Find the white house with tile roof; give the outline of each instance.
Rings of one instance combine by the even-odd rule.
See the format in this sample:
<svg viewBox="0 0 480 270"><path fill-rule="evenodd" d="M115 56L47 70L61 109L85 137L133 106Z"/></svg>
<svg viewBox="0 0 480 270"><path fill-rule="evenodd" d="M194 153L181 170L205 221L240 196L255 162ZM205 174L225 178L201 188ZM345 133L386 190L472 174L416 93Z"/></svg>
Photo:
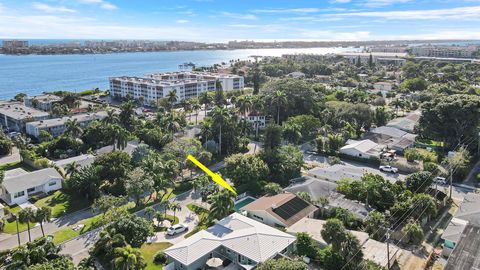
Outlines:
<svg viewBox="0 0 480 270"><path fill-rule="evenodd" d="M210 228L201 231L182 241L170 247L164 251L168 258L169 263L165 269L190 270L203 269L206 265L207 261L212 258L219 258L224 261L229 260L233 269L252 269L258 264L274 257L278 254L287 254L293 250L296 237L261 223L237 213L234 213L226 217Z"/></svg>

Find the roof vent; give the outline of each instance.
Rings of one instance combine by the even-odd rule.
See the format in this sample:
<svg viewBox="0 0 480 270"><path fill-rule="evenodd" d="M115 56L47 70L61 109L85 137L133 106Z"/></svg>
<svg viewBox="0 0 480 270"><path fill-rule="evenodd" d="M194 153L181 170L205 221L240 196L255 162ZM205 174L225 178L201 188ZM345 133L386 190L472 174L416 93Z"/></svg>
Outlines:
<svg viewBox="0 0 480 270"><path fill-rule="evenodd" d="M277 207L277 205L276 204L272 204L271 208L273 209L271 210L275 210Z"/></svg>

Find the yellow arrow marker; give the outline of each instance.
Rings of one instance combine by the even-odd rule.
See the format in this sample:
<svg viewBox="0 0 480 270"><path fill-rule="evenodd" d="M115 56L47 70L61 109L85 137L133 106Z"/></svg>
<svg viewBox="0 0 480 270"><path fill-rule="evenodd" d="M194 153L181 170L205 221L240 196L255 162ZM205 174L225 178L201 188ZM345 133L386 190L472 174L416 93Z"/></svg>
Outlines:
<svg viewBox="0 0 480 270"><path fill-rule="evenodd" d="M188 159L201 169L208 175L212 178L212 180L221 186L227 189L233 193L233 194L237 195L236 191L219 175L213 172L205 166L194 157L192 155L188 155L187 158Z"/></svg>

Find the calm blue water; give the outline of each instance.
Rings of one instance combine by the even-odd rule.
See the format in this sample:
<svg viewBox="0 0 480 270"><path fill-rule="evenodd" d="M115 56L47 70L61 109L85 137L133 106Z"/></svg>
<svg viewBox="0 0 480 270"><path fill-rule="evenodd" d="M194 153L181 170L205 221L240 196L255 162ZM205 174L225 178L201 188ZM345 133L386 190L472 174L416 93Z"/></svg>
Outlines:
<svg viewBox="0 0 480 270"><path fill-rule="evenodd" d="M187 62L192 62L199 66L227 62L231 59L247 59L250 55L273 56L278 56L289 53L308 53L323 54L344 51L354 51L354 48L310 48L308 49L268 49L246 50L190 51L168 52L128 53L92 55L28 55L22 56L0 55L0 99L10 99L17 93L22 92L32 95L39 94L45 91L63 90L78 91L95 88L105 89L109 87L108 77L124 75L139 76L148 73L155 72L174 71L178 70L178 65Z"/></svg>

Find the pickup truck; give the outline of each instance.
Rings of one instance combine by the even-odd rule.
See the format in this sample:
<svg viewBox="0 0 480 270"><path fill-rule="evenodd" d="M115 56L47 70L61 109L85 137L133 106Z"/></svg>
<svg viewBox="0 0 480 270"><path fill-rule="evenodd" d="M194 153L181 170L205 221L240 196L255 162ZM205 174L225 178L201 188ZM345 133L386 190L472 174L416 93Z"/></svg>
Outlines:
<svg viewBox="0 0 480 270"><path fill-rule="evenodd" d="M398 173L398 168L390 166L391 165L387 165L385 166L380 166L379 169L380 171L394 173Z"/></svg>

